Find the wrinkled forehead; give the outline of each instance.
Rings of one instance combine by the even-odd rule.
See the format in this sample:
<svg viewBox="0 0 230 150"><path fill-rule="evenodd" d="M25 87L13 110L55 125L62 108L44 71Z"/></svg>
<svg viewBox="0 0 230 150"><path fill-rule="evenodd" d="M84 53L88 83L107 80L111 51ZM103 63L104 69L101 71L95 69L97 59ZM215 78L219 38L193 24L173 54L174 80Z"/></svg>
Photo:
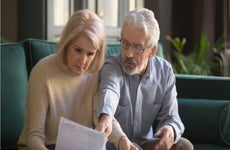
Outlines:
<svg viewBox="0 0 230 150"><path fill-rule="evenodd" d="M148 41L148 36L142 28L138 28L128 25L126 25L123 29L123 33L121 38L123 38L130 42L131 43L146 45L146 44Z"/></svg>

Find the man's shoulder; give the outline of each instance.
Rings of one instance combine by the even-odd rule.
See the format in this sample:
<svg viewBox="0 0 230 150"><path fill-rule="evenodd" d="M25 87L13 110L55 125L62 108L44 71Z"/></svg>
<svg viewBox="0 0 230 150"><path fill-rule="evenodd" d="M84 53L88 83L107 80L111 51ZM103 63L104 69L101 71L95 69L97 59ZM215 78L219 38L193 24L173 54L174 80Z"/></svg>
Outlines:
<svg viewBox="0 0 230 150"><path fill-rule="evenodd" d="M170 67L171 69L171 63L167 60L163 58L156 56L152 58L150 62L154 65L156 66L163 67L163 68L166 67Z"/></svg>
<svg viewBox="0 0 230 150"><path fill-rule="evenodd" d="M163 58L156 56L155 57L151 59L150 68L151 73L155 74L156 76L160 78L165 77L171 76L173 73L173 69L171 63L167 60Z"/></svg>
<svg viewBox="0 0 230 150"><path fill-rule="evenodd" d="M112 55L108 57L105 61L104 66L107 65L111 66L112 68L116 68L116 67L120 68L121 66L121 59L120 54L114 54L116 55Z"/></svg>
<svg viewBox="0 0 230 150"><path fill-rule="evenodd" d="M104 76L105 74L107 75L109 74L111 76L116 77L120 76L119 77L124 75L124 73L122 69L121 59L119 54L114 55L110 56L106 59L106 60L102 68L101 72Z"/></svg>

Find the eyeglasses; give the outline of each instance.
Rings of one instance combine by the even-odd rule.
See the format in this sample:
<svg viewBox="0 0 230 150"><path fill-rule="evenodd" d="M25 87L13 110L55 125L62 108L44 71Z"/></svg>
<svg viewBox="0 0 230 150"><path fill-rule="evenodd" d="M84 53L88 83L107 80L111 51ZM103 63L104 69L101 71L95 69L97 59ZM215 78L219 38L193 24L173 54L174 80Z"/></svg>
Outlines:
<svg viewBox="0 0 230 150"><path fill-rule="evenodd" d="M121 45L121 47L126 50L130 48L131 45L133 52L138 54L142 52L146 49L150 47L142 48L144 47L140 44L132 44L126 40L122 38L120 39Z"/></svg>

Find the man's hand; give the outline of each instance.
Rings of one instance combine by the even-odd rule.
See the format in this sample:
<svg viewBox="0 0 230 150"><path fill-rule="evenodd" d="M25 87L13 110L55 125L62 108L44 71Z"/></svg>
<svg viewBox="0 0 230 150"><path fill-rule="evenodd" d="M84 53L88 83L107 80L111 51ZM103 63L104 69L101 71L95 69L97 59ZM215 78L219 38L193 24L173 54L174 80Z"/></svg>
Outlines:
<svg viewBox="0 0 230 150"><path fill-rule="evenodd" d="M130 141L125 135L123 138L122 136L119 142L119 147L118 145L119 150L138 150L138 148L131 142Z"/></svg>
<svg viewBox="0 0 230 150"><path fill-rule="evenodd" d="M154 137L159 138L160 138L160 139L156 146L155 145L155 150L168 150L173 146L174 140L174 132L173 127L169 125L166 125L162 127L154 134Z"/></svg>
<svg viewBox="0 0 230 150"><path fill-rule="evenodd" d="M108 137L112 131L112 117L106 114L101 114L98 125L97 126L95 129L99 131L104 132L106 135L106 142L108 139Z"/></svg>

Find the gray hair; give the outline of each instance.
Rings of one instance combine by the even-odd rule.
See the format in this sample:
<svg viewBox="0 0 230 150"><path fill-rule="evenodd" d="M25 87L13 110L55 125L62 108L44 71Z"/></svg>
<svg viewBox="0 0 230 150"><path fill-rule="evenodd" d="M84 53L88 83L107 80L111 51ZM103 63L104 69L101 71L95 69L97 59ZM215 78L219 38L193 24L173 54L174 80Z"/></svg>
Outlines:
<svg viewBox="0 0 230 150"><path fill-rule="evenodd" d="M129 12L129 14L125 17L123 25L121 31L121 37L123 36L123 32L124 28L128 25L138 29L142 29L146 34L148 38L148 46L151 47L155 45L157 45L158 42L160 37L160 31L158 23L155 17L153 12L152 11L145 8L138 8L134 10Z"/></svg>

